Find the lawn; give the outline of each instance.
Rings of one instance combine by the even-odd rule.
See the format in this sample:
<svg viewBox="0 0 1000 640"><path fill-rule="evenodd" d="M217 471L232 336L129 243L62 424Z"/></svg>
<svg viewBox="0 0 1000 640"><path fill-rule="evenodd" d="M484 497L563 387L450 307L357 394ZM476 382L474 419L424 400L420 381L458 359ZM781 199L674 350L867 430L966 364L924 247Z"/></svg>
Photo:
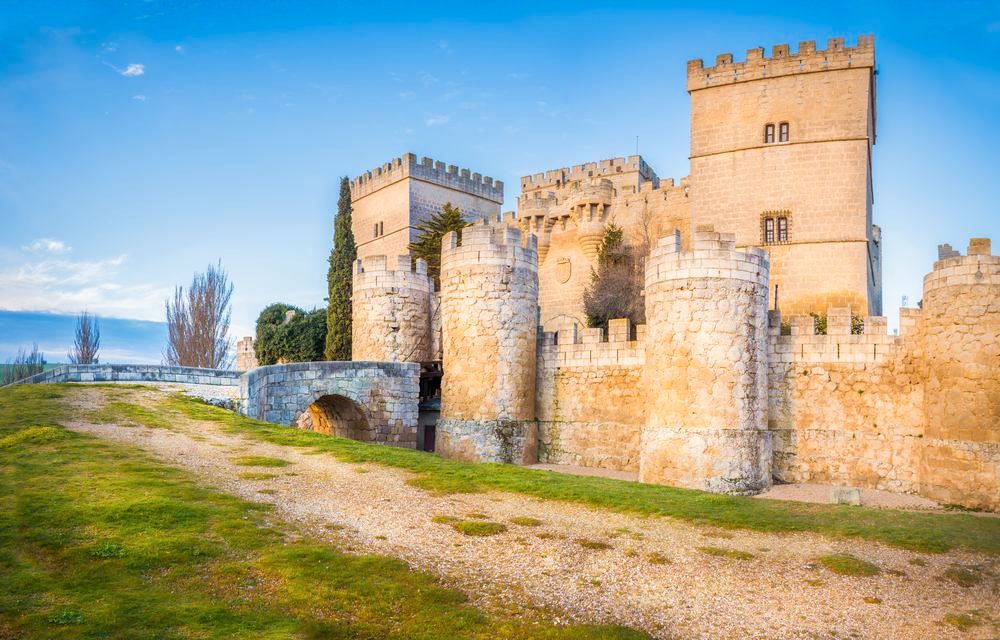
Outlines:
<svg viewBox="0 0 1000 640"><path fill-rule="evenodd" d="M943 552L957 547L1000 556L1000 518L981 517L962 513L925 513L835 505L809 504L719 495L699 491L595 477L587 477L499 464L476 464L447 459L426 452L369 444L256 421L175 393L160 402L164 412L217 422L227 431L278 444L309 448L351 463L370 463L402 468L417 474L411 484L440 494L492 490L509 491L547 499L575 502L631 513L665 516L726 528L742 528L770 532L815 532L833 537L858 537L921 552Z"/></svg>
<svg viewBox="0 0 1000 640"><path fill-rule="evenodd" d="M136 449L106 443L59 426L69 415L64 399L72 389L58 384L0 389L0 638L424 638L499 638L554 639L645 638L630 630L605 627L555 627L529 612L524 618L478 610L466 603L463 595L389 557L348 555L329 544L308 538L269 517L269 508L197 486L182 470L157 463ZM148 414L118 406L113 411L128 421L142 421ZM190 411L201 412L203 407L191 404Z"/></svg>

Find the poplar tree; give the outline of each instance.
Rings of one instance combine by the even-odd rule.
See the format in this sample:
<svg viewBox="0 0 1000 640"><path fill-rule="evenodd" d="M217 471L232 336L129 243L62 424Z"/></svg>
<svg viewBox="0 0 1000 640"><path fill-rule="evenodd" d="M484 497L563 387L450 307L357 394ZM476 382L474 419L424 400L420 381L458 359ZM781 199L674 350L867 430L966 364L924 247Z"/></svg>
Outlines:
<svg viewBox="0 0 1000 640"><path fill-rule="evenodd" d="M337 214L334 221L334 241L329 259L328 276L328 300L324 356L328 360L350 360L352 349L352 268L357 256L355 240L352 229L352 216L350 184L349 180L345 175L341 180Z"/></svg>

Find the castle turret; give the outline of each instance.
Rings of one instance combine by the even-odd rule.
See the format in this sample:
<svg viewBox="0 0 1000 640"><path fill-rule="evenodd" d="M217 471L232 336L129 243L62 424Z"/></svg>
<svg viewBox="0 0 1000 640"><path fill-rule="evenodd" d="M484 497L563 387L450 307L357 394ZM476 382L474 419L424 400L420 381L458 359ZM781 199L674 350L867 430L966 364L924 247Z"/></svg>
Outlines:
<svg viewBox="0 0 1000 640"><path fill-rule="evenodd" d="M997 509L1000 475L996 447L1000 440L1000 289L1000 256L991 255L989 239L975 238L970 241L966 257L944 245L939 251L941 258L924 280L924 295L920 321L924 337L924 356L926 364L925 402L926 421L924 458L921 473L924 494L942 501ZM987 443L994 453L991 458L971 443Z"/></svg>
<svg viewBox="0 0 1000 640"><path fill-rule="evenodd" d="M533 462L536 454L535 389L538 277L536 240L534 235L526 235L524 247L520 230L512 227L478 224L462 230L461 242L456 232L448 233L443 240L441 267L441 308L443 327L443 377L441 418L437 424L436 451L446 456L468 460L523 463Z"/></svg>
<svg viewBox="0 0 1000 640"><path fill-rule="evenodd" d="M646 270L646 306L647 324L645 378L648 402L647 418L640 445L640 477L642 481L697 488L720 493L745 494L758 492L771 484L771 447L766 425L767 401L767 301L769 264L763 249L735 250L735 236L702 230L695 233L692 252L681 253L679 233L662 238L649 257Z"/></svg>
<svg viewBox="0 0 1000 640"><path fill-rule="evenodd" d="M432 282L428 275L426 262L418 259L414 266L410 256L397 256L395 265L389 265L386 256L372 256L356 260L353 277L352 314L352 360L360 361L424 362L432 360L431 309Z"/></svg>

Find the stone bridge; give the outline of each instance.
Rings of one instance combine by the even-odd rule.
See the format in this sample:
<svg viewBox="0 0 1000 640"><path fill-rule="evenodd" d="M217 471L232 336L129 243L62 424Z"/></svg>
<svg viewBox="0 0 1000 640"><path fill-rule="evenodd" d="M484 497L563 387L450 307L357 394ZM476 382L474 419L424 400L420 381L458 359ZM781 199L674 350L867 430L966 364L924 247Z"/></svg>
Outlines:
<svg viewBox="0 0 1000 640"><path fill-rule="evenodd" d="M312 421L312 428L319 432L359 440L412 448L416 446L419 386L419 365L414 363L367 362L361 361L328 361L264 366L248 371L241 376L241 414L270 423L294 426L301 415L307 412Z"/></svg>

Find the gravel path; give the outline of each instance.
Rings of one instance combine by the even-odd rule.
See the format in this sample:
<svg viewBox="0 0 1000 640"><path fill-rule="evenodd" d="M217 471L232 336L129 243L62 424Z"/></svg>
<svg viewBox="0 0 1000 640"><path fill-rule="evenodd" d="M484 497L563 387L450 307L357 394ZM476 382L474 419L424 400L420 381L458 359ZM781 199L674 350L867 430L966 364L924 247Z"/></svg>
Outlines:
<svg viewBox="0 0 1000 640"><path fill-rule="evenodd" d="M835 540L812 534L768 534L744 531L723 531L664 518L634 516L503 492L437 496L407 485L408 472L385 467L338 462L335 458L221 433L214 423L186 421L169 430L80 422L66 426L109 440L136 446L169 464L182 467L208 485L249 500L274 503L278 517L352 552L392 554L468 593L477 604L510 612L528 608L545 609L552 618L564 621L616 623L643 629L660 638L995 638L1000 632L998 561L962 551L928 556L865 541ZM813 562L817 554L849 553L878 565L883 573L871 578L839 576ZM508 525L507 532L491 537L468 537L431 520L436 514L467 518L471 512ZM977 586L963 588L941 577L950 567L974 565L993 576ZM232 459L246 455L274 456L294 463L279 469L235 466ZM984 623L963 633L941 622L946 616L974 611ZM102 405L102 390L81 387L74 396L81 410ZM707 555L697 548L710 546L750 552L755 556L746 561ZM518 526L508 521L517 515L541 519L541 526ZM247 471L277 474L269 480L240 480ZM153 402L158 392L134 392L130 399ZM578 540L605 542L609 549L586 549Z"/></svg>

